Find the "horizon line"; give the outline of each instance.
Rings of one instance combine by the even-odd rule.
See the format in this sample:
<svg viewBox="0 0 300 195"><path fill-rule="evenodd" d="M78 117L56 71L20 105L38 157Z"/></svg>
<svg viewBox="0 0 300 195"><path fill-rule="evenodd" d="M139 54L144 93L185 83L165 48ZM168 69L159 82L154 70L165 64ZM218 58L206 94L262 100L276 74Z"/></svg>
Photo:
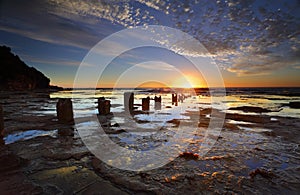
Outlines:
<svg viewBox="0 0 300 195"><path fill-rule="evenodd" d="M211 89L209 88L215 89L226 88L224 89L233 88L300 88L300 86L262 86L258 87L254 86L248 87L249 86L242 87L244 86L239 86L237 87L193 87L189 88L179 87L115 87L117 88L111 87L76 87L77 88L69 87L61 87L64 89Z"/></svg>

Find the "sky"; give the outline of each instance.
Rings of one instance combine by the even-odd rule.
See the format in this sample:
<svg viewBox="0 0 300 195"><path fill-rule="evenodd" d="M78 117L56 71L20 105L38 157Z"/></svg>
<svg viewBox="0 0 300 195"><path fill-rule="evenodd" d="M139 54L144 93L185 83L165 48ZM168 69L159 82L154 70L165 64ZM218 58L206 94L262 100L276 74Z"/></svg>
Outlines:
<svg viewBox="0 0 300 195"><path fill-rule="evenodd" d="M97 87L133 87L155 83L154 87L159 85L177 87L216 87L220 84L213 80L221 75L225 87L268 87L285 86L300 87L300 2L296 0L248 0L244 1L230 0L223 1L201 0L169 1L155 0L151 1L143 0L132 1L126 0L92 0L88 1L72 0L0 0L0 45L8 46L27 64L39 70L51 79L51 84L66 87L73 87L77 76L80 71L89 69L90 73L83 74L84 79L76 86L85 87L93 87L94 81L88 81L97 79ZM179 30L194 38L194 43L199 42L201 46L196 52L192 42L174 48L175 41L181 38L179 34L172 35L159 31L160 37L143 33L130 37L113 38L105 48L98 48L100 43L119 32L140 27L146 28L152 25L164 26ZM142 42L150 38L163 47L143 47L130 49L131 42L138 41ZM115 51L120 51L125 48L129 49L118 55L108 64L103 72L97 72L97 66L103 66L106 57L115 55ZM189 58L199 57L201 65L201 71L195 69ZM97 52L97 59L89 60L91 52L98 49L102 52ZM218 70L210 68L216 66ZM208 73L205 69L212 69ZM92 76L98 74L98 78Z"/></svg>

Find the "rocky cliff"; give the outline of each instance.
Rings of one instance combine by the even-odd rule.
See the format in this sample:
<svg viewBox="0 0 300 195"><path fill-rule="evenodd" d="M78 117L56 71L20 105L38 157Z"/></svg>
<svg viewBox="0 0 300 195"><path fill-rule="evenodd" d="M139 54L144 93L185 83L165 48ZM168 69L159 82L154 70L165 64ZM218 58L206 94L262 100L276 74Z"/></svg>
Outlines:
<svg viewBox="0 0 300 195"><path fill-rule="evenodd" d="M0 90L24 90L45 89L49 88L50 79L45 76L44 74L32 67L27 66L18 56L12 53L10 48L5 46L0 46Z"/></svg>

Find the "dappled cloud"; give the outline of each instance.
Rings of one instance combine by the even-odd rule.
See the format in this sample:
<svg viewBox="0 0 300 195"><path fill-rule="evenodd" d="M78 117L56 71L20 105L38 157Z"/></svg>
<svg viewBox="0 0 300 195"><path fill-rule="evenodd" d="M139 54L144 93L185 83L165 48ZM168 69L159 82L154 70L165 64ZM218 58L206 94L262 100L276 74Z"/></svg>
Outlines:
<svg viewBox="0 0 300 195"><path fill-rule="evenodd" d="M105 37L119 30L138 26L163 25L179 29L187 33L204 45L207 51L197 51L188 41L181 44L170 45L163 37L155 41L163 45L168 45L175 53L192 56L212 56L220 67L241 76L248 75L268 74L279 69L289 67L298 67L299 62L300 28L300 4L298 0L284 1L264 1L254 0L248 1L222 0L214 1L206 0L202 1L194 0L181 1L145 0L132 1L124 0L113 1L103 0L84 1L74 0L47 0L25 2L13 1L2 3L2 16L10 16L1 21L0 30L11 32L41 41L88 49ZM179 41L182 37L176 37ZM20 13L16 15L11 13L16 13Z"/></svg>

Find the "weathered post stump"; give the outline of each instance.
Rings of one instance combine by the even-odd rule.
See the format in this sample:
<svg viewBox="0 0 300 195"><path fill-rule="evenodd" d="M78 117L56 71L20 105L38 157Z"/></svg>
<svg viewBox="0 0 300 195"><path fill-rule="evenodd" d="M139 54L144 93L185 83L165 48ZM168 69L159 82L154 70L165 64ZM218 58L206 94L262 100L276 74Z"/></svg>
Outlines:
<svg viewBox="0 0 300 195"><path fill-rule="evenodd" d="M60 98L56 105L57 116L58 120L60 123L69 124L73 124L74 122L73 109L72 102L70 98Z"/></svg>
<svg viewBox="0 0 300 195"><path fill-rule="evenodd" d="M149 96L146 98L142 98L142 110L145 111L149 111L150 109L150 97Z"/></svg>
<svg viewBox="0 0 300 195"><path fill-rule="evenodd" d="M183 103L184 97L184 95L182 94L180 95L178 95L178 102L179 100L182 104Z"/></svg>
<svg viewBox="0 0 300 195"><path fill-rule="evenodd" d="M133 113L134 105L134 93L130 92L125 92L124 95L124 107L125 113L129 113L131 114Z"/></svg>
<svg viewBox="0 0 300 195"><path fill-rule="evenodd" d="M98 97L98 111L99 115L106 115L110 114L110 109L111 107L110 100L105 100L105 98L104 97L100 97L99 99Z"/></svg>
<svg viewBox="0 0 300 195"><path fill-rule="evenodd" d="M158 96L155 96L154 101L155 102L154 106L156 110L161 110L161 96L157 97Z"/></svg>
<svg viewBox="0 0 300 195"><path fill-rule="evenodd" d="M172 94L172 106L174 103L176 107L178 103L178 99L176 98L178 98L177 94Z"/></svg>

